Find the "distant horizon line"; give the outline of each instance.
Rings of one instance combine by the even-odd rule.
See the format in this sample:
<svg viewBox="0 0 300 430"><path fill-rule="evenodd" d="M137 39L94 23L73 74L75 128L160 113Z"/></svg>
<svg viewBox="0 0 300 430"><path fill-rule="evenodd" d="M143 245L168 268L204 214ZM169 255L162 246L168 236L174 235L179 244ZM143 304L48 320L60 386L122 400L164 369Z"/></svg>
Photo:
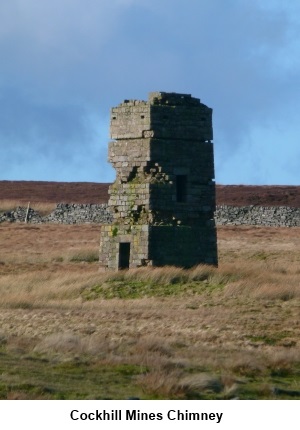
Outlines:
<svg viewBox="0 0 300 430"><path fill-rule="evenodd" d="M0 179L0 182L33 182L54 183L71 183L86 184L84 183L91 184L99 185L102 184L111 184L114 182L106 182L84 181L70 181L48 180L31 180L23 179L25 180L18 179L14 180L6 179ZM300 187L300 182L299 185L289 184L248 184L242 183L236 184L232 184L216 183L217 186L232 186L263 187Z"/></svg>

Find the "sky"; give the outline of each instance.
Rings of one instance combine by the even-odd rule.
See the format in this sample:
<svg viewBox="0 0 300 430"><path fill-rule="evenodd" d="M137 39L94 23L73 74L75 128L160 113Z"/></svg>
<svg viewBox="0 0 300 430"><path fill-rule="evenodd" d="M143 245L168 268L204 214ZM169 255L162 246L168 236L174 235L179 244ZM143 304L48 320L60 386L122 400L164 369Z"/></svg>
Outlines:
<svg viewBox="0 0 300 430"><path fill-rule="evenodd" d="M34 180L80 182L113 182L115 174L107 159L110 108L117 105L125 99L147 99L149 92L158 91L188 93L213 109L214 146L216 182L220 184L300 185L300 0L56 0L0 0L0 180Z"/></svg>

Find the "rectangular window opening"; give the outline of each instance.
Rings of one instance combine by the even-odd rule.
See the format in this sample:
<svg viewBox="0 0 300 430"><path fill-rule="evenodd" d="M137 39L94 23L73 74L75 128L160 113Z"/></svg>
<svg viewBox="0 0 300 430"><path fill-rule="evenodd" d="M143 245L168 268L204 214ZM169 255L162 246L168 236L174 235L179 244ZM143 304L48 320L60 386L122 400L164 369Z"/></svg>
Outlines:
<svg viewBox="0 0 300 430"><path fill-rule="evenodd" d="M187 201L187 175L177 175L176 178L176 201L179 202L183 202L183 203Z"/></svg>
<svg viewBox="0 0 300 430"><path fill-rule="evenodd" d="M130 242L126 242L122 243L119 243L119 256L118 269L121 270L129 269L130 257Z"/></svg>

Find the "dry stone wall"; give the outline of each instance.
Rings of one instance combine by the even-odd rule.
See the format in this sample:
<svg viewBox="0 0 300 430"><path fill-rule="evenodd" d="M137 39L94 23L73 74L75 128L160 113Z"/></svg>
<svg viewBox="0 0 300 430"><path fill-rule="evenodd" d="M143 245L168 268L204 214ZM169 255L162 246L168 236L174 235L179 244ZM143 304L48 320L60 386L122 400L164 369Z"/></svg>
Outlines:
<svg viewBox="0 0 300 430"><path fill-rule="evenodd" d="M215 216L215 221L217 225L249 225L281 227L300 227L300 208L282 206L278 207L248 206L239 207L235 206L223 205L216 207ZM28 215L28 223L50 223L73 224L89 223L106 224L111 224L113 216L110 212L107 204L68 204L60 203L52 213L43 217L37 212L30 208ZM0 215L0 222L24 222L27 210L27 207L19 207L14 210Z"/></svg>
<svg viewBox="0 0 300 430"><path fill-rule="evenodd" d="M249 206L237 207L224 205L216 207L215 218L217 225L254 225L263 226L286 227L300 227L300 208L295 208L283 206L275 207Z"/></svg>
<svg viewBox="0 0 300 430"><path fill-rule="evenodd" d="M100 224L112 222L112 217L108 209L108 204L71 204L59 203L53 212L46 216L42 216L31 208L28 210L27 222L36 224L39 223L79 224L88 223L95 223ZM14 210L0 215L0 222L8 221L9 222L25 222L27 208L23 207L18 207Z"/></svg>

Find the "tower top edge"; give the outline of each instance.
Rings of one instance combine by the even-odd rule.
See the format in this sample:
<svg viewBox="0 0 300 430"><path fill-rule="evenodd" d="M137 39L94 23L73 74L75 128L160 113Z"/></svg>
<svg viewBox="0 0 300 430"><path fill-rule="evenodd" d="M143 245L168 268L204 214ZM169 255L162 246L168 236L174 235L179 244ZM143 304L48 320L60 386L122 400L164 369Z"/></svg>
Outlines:
<svg viewBox="0 0 300 430"><path fill-rule="evenodd" d="M191 96L190 94L171 92L156 91L154 92L150 92L148 96L148 100L125 99L119 106L125 106L150 105L158 105L175 106L179 105L192 106L196 106L201 104L200 99Z"/></svg>
<svg viewBox="0 0 300 430"><path fill-rule="evenodd" d="M164 92L158 91L160 92L150 92L149 95L148 99L150 104L155 105L176 105L189 104L187 105L194 104L200 104L200 100L201 99L192 97L191 94L178 93L172 92Z"/></svg>

